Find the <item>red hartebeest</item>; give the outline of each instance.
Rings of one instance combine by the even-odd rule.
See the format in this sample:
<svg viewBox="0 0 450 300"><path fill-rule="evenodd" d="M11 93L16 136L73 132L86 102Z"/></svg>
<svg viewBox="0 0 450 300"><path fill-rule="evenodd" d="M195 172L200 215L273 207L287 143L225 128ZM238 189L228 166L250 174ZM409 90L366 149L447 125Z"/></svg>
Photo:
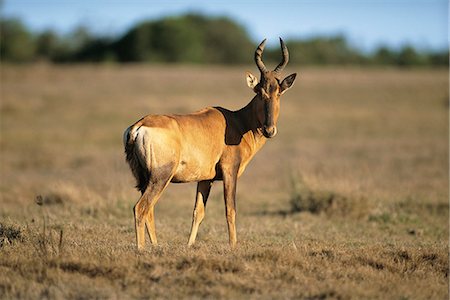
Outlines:
<svg viewBox="0 0 450 300"><path fill-rule="evenodd" d="M246 106L236 111L231 111L221 107L209 107L189 115L147 115L125 130L124 137L126 159L137 181L137 188L142 194L134 208L137 249L142 250L145 244L145 225L153 245L157 244L154 220L154 207L162 193L170 182L180 183L197 182L197 192L193 215L193 220L188 246L195 242L198 228L204 217L206 204L213 181L223 180L226 218L228 224L229 242L232 248L236 246L235 201L237 178L241 175L252 158L265 143L268 138L272 138L277 132L276 126L279 115L280 96L293 85L297 74L291 74L281 81L281 72L287 64L289 57L288 50L281 38L282 62L272 71L267 70L261 58L266 39L255 50L255 61L261 74L260 83L254 75L247 73L247 84L257 94Z"/></svg>

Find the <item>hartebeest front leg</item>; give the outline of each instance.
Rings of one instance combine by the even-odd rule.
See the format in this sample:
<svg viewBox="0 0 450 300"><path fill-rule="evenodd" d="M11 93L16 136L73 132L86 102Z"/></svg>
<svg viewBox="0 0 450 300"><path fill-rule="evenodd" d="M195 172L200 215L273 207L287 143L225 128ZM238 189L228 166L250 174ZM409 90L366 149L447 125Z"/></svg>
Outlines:
<svg viewBox="0 0 450 300"><path fill-rule="evenodd" d="M204 218L206 205L212 185L212 181L199 181L197 187L196 200L193 213L193 217L191 230L190 237L188 242L188 246L194 245L197 234L199 226Z"/></svg>
<svg viewBox="0 0 450 300"><path fill-rule="evenodd" d="M228 227L229 237L229 243L231 248L235 248L237 242L235 218L236 218L236 200L235 202L236 191L237 177L238 169L237 165L229 170L223 170L224 195L225 206L226 218Z"/></svg>

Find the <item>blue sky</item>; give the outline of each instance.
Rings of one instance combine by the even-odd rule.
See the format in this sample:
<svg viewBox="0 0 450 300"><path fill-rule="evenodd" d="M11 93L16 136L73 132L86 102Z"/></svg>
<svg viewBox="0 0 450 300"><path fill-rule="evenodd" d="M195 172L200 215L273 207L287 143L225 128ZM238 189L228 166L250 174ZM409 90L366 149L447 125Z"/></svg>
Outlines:
<svg viewBox="0 0 450 300"><path fill-rule="evenodd" d="M341 33L346 35L352 44L363 50L370 50L381 45L400 47L405 44L411 44L422 49L442 49L448 47L448 2L444 0L313 0L306 1L298 0L262 0L256 1L216 0L184 0L149 1L139 0L96 0L3 0L2 15L18 17L33 30L38 31L51 28L63 33L67 32L79 25L86 25L95 33L114 35L121 34L137 22L147 19L154 19L164 16L195 12L216 16L228 16L245 26L253 40L257 42L265 37L269 38L269 43L276 44L278 35L285 38L308 37L318 34L329 35Z"/></svg>

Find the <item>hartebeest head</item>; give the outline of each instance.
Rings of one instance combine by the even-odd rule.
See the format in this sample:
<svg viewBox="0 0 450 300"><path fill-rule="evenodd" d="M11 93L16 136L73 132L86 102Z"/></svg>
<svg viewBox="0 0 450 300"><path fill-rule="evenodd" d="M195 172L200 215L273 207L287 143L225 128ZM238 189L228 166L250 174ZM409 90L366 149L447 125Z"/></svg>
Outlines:
<svg viewBox="0 0 450 300"><path fill-rule="evenodd" d="M263 135L267 138L271 138L275 136L277 132L277 128L276 126L279 114L280 100L280 96L293 85L296 77L296 73L292 74L281 80L281 72L287 64L289 60L289 53L287 48L282 39L280 37L280 41L282 53L282 60L274 70L272 71L267 70L261 58L265 45L266 39L264 39L255 51L255 62L261 74L261 78L259 82L255 76L249 72L247 72L247 84L258 95L257 118L262 130Z"/></svg>

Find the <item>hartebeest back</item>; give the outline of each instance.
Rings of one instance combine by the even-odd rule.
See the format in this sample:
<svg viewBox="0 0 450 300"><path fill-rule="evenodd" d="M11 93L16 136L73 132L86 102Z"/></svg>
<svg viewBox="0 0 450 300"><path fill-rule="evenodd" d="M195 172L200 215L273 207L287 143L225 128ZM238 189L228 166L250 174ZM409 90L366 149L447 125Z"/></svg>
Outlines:
<svg viewBox="0 0 450 300"><path fill-rule="evenodd" d="M126 159L137 181L137 188L142 194L134 208L137 248L142 250L145 245L145 224L153 245L157 244L154 220L154 207L164 190L170 182L184 183L189 182L198 182L191 232L188 245L195 243L198 228L204 217L206 204L213 181L223 180L224 186L224 196L230 244L233 248L236 244L235 207L236 186L237 178L241 175L252 158L265 143L267 139L273 137L277 132L276 126L279 115L279 106L280 96L293 85L296 74L291 74L281 81L281 72L289 61L288 49L280 38L282 53L282 62L272 71L268 71L261 58L266 39L259 45L255 52L255 61L261 74L260 81L251 73L247 73L247 84L257 94L246 106L236 111L231 111L221 107L208 107L198 112L186 115L147 115L125 130L124 137Z"/></svg>

